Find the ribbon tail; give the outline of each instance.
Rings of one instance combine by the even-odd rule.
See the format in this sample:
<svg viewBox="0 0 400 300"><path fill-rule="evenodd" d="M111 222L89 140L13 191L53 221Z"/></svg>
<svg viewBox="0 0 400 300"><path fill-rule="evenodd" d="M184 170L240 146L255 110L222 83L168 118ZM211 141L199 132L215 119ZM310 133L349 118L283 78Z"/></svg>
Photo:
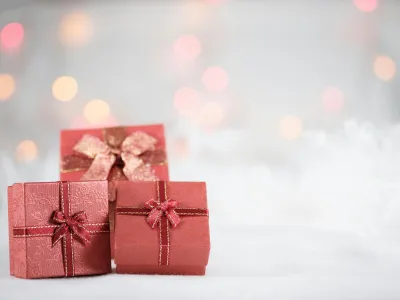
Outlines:
<svg viewBox="0 0 400 300"><path fill-rule="evenodd" d="M94 158L93 162L82 178L82 180L107 180L107 178L112 167L116 159L114 155L112 154L99 154Z"/></svg>
<svg viewBox="0 0 400 300"><path fill-rule="evenodd" d="M53 234L52 239L52 247L53 247L57 244L59 240L65 236L68 232L68 227L65 223L56 228L56 229Z"/></svg>
<svg viewBox="0 0 400 300"><path fill-rule="evenodd" d="M177 226L181 221L181 219L174 209L170 209L166 211L166 215L173 228L176 228Z"/></svg>

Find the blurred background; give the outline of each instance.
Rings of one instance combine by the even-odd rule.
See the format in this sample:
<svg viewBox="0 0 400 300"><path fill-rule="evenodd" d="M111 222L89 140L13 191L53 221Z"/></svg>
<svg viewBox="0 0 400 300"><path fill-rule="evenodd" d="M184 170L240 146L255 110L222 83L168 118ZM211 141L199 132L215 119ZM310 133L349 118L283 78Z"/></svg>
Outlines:
<svg viewBox="0 0 400 300"><path fill-rule="evenodd" d="M2 191L0 201L0 237L7 235L6 186L21 181L51 181L59 179L59 129L138 124L165 123L167 133L171 180L204 180L208 183L213 247L209 270L210 276L280 276L298 274L329 274L338 278L339 287L344 275L366 278L380 299L399 299L400 290L391 280L399 277L400 175L399 79L400 43L400 2L395 0L296 0L266 1L212 0L184 1L69 1L1 0L0 10L0 183ZM357 291L367 299L375 294L366 288ZM0 261L5 277L8 273L5 253ZM2 237L0 245L6 254L8 240ZM313 291L325 295L330 286L328 280L324 289ZM253 290L251 295L260 296L267 291ZM296 285L295 293L303 289ZM281 293L287 292L283 283Z"/></svg>

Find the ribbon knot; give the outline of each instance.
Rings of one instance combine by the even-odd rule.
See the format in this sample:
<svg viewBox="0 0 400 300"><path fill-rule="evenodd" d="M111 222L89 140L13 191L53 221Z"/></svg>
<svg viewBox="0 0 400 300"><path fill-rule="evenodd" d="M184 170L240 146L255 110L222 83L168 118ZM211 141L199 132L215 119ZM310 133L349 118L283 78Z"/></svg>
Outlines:
<svg viewBox="0 0 400 300"><path fill-rule="evenodd" d="M52 246L54 247L61 238L65 237L68 232L72 233L75 238L76 238L85 245L90 242L90 234L85 227L85 223L87 223L87 217L84 211L79 212L70 217L66 217L64 213L58 210L56 210L53 215L53 220L56 224L60 224L54 232L52 239Z"/></svg>
<svg viewBox="0 0 400 300"><path fill-rule="evenodd" d="M160 203L152 199L145 203L145 206L151 210L147 218L147 222L153 229L161 220L161 216L166 216L169 222L174 229L181 221L181 219L177 213L175 209L179 204L176 200L167 199L164 202Z"/></svg>

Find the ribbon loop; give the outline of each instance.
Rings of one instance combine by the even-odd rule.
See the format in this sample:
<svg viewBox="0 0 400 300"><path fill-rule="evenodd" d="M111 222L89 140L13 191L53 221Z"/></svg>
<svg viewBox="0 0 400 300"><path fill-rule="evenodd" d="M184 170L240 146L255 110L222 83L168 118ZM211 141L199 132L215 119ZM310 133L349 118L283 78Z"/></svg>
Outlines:
<svg viewBox="0 0 400 300"><path fill-rule="evenodd" d="M137 131L128 136L122 143L121 150L126 153L130 153L136 156L138 156L142 154L147 151L154 151L157 140L153 137L143 132Z"/></svg>
<svg viewBox="0 0 400 300"><path fill-rule="evenodd" d="M110 151L110 147L100 139L94 136L85 134L79 142L74 146L73 150L78 153L85 155L85 156L90 158L94 158L99 154L108 154Z"/></svg>

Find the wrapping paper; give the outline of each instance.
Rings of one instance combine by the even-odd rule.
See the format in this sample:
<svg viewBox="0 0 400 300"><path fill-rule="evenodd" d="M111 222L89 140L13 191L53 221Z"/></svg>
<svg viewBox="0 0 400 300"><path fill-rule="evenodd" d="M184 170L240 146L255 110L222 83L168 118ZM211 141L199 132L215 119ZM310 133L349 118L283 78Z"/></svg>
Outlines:
<svg viewBox="0 0 400 300"><path fill-rule="evenodd" d="M169 265L160 265L160 238L158 229L149 227L146 215L121 215L117 213L116 218L116 237L115 260L118 273L172 274L193 275L204 275L208 262L210 247L209 220L208 216L182 216L181 221L176 228L170 228L169 235ZM157 182L119 182L117 190L117 211L132 207L144 207L145 203L151 199L157 199ZM178 208L196 208L207 209L206 186L204 182L167 182L167 193L169 198L178 202Z"/></svg>
<svg viewBox="0 0 400 300"><path fill-rule="evenodd" d="M32 235L16 236L16 230L23 230L42 228L52 230L58 229L52 219L55 211L60 210L60 182L53 182L49 183L18 183L8 188L10 260L10 274L20 278L38 278L61 277L66 276L64 250L62 241L52 245L52 236ZM95 233L90 233L90 244L84 245L75 238L72 238L72 260L74 276L111 273L110 243L108 225L108 194L106 181L92 181L90 182L69 182L69 199L71 215L78 212L84 211L87 217L87 223L96 226L103 225L107 230Z"/></svg>

